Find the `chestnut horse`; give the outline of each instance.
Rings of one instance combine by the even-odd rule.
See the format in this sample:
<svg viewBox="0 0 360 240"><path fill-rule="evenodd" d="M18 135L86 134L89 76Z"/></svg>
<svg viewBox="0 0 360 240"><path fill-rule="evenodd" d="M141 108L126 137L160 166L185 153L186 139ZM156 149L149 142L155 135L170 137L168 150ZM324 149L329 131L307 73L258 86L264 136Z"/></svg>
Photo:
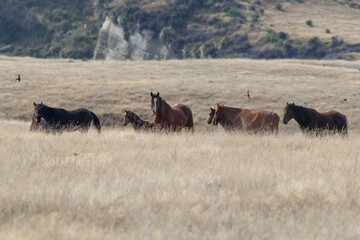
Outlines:
<svg viewBox="0 0 360 240"><path fill-rule="evenodd" d="M194 127L192 113L190 108L183 104L177 104L172 107L166 103L166 101L161 98L158 91L156 95L151 92L151 108L153 112L154 116L154 123L162 129L173 131L178 131L184 128L194 131Z"/></svg>
<svg viewBox="0 0 360 240"><path fill-rule="evenodd" d="M219 123L223 126L225 130L241 130L251 132L273 132L277 133L280 119L277 113L267 110L256 112L252 112L251 110L244 108L238 108L230 107L222 105L218 105L215 109L214 118L213 116L212 122L215 126Z"/></svg>
<svg viewBox="0 0 360 240"><path fill-rule="evenodd" d="M131 111L125 110L125 114L123 124L125 126L129 123L131 124L135 131L147 130L151 130L154 129L155 125L154 122L144 121L133 112Z"/></svg>
<svg viewBox="0 0 360 240"><path fill-rule="evenodd" d="M347 132L347 120L346 116L338 112L333 110L328 112L319 113L314 109L304 107L293 104L295 103L289 104L287 103L284 109L283 123L286 124L293 118L297 121L301 130L305 131L314 132L318 134L326 130L333 133L337 132L346 136Z"/></svg>
<svg viewBox="0 0 360 240"><path fill-rule="evenodd" d="M37 104L34 102L35 109L33 118L36 119L37 124L41 123L41 119L44 119L46 121L49 131L62 133L64 131L76 131L78 130L82 132L87 132L90 127L92 121L99 134L101 131L100 121L97 116L92 112L84 108L77 109L72 111L68 111L60 108L52 108L45 105L41 103Z"/></svg>
<svg viewBox="0 0 360 240"><path fill-rule="evenodd" d="M48 123L42 118L41 118L39 123L38 123L36 118L33 116L32 118L32 122L30 126L30 131L36 131L49 133L50 131L50 127Z"/></svg>

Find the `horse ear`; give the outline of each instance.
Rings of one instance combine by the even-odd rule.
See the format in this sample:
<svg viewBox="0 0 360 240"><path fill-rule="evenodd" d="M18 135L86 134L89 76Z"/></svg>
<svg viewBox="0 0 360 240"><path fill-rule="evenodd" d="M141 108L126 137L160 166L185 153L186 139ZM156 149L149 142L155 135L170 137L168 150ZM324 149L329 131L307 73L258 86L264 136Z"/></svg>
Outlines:
<svg viewBox="0 0 360 240"><path fill-rule="evenodd" d="M124 112L127 113L129 112L125 109Z"/></svg>
<svg viewBox="0 0 360 240"><path fill-rule="evenodd" d="M287 101L286 105L289 105Z"/></svg>
<svg viewBox="0 0 360 240"><path fill-rule="evenodd" d="M151 97L153 97L153 93L151 91Z"/></svg>
<svg viewBox="0 0 360 240"><path fill-rule="evenodd" d="M293 101L292 105L294 106L295 105Z"/></svg>
<svg viewBox="0 0 360 240"><path fill-rule="evenodd" d="M37 105L34 101L33 103L36 108Z"/></svg>
<svg viewBox="0 0 360 240"><path fill-rule="evenodd" d="M42 100L40 103L43 104Z"/></svg>
<svg viewBox="0 0 360 240"><path fill-rule="evenodd" d="M157 97L159 97L159 92L157 92Z"/></svg>
<svg viewBox="0 0 360 240"><path fill-rule="evenodd" d="M211 111L215 111L214 110L211 106L210 109Z"/></svg>

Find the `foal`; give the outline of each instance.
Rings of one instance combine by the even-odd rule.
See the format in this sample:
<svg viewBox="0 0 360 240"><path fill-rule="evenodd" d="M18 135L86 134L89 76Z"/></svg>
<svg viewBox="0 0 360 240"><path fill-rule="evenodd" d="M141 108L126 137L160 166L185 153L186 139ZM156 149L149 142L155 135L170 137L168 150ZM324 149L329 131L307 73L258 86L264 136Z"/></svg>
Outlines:
<svg viewBox="0 0 360 240"><path fill-rule="evenodd" d="M146 131L153 130L155 126L154 122L144 121L133 112L131 111L125 110L125 114L123 124L125 126L129 123L131 124L135 131L142 131L140 130Z"/></svg>

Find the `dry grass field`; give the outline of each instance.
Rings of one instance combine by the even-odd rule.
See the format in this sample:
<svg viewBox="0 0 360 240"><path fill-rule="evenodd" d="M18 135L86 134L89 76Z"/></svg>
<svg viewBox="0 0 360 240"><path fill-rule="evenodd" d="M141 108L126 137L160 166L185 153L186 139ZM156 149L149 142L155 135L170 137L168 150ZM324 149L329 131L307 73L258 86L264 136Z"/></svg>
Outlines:
<svg viewBox="0 0 360 240"><path fill-rule="evenodd" d="M360 112L360 62L283 60L271 61L255 60L202 60L123 62L51 60L0 57L0 239L360 239L360 146L359 142ZM281 123L279 135L252 135L237 133L225 133L221 128L206 124L209 107L219 103L250 108L254 110L273 109L282 117L282 111L287 101L316 108L321 111L335 109L347 115L349 123L349 136L345 138L337 136L315 137L302 135L293 120L286 126ZM195 121L195 133L135 133L129 125L126 129L121 126L123 108L133 110L145 119L151 119L150 91L159 92L169 104L184 103L192 108ZM68 109L87 107L98 115L104 124L103 131L100 135L92 128L87 134L78 133L50 134L28 132L34 101ZM244 95L247 89L252 93L250 102ZM23 77L21 83L14 81L18 73Z"/></svg>

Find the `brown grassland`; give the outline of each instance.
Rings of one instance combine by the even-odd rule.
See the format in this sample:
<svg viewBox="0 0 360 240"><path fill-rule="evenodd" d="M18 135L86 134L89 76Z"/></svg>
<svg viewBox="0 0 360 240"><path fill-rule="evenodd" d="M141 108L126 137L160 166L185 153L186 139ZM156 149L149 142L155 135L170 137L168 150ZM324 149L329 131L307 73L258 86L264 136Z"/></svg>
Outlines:
<svg viewBox="0 0 360 240"><path fill-rule="evenodd" d="M0 239L360 239L360 146L359 142L360 114L360 62L285 60L189 60L126 62L50 60L0 57ZM349 137L336 136L315 137L302 134L293 120L286 126L281 123L279 135L252 135L240 133L225 133L222 128L206 124L209 107L218 103L249 108L255 110L272 109L282 117L282 111L287 101L324 111L335 109L347 115L349 124ZM157 92L170 104L183 103L191 107L194 116L195 133L135 133L131 127L124 128L121 124L124 109L133 110L145 119L151 120L150 91ZM67 109L86 107L98 115L104 127L100 136L93 128L86 134L77 133L49 134L29 132L33 101ZM250 88L251 100L243 96ZM14 81L19 72L22 78L21 82Z"/></svg>

